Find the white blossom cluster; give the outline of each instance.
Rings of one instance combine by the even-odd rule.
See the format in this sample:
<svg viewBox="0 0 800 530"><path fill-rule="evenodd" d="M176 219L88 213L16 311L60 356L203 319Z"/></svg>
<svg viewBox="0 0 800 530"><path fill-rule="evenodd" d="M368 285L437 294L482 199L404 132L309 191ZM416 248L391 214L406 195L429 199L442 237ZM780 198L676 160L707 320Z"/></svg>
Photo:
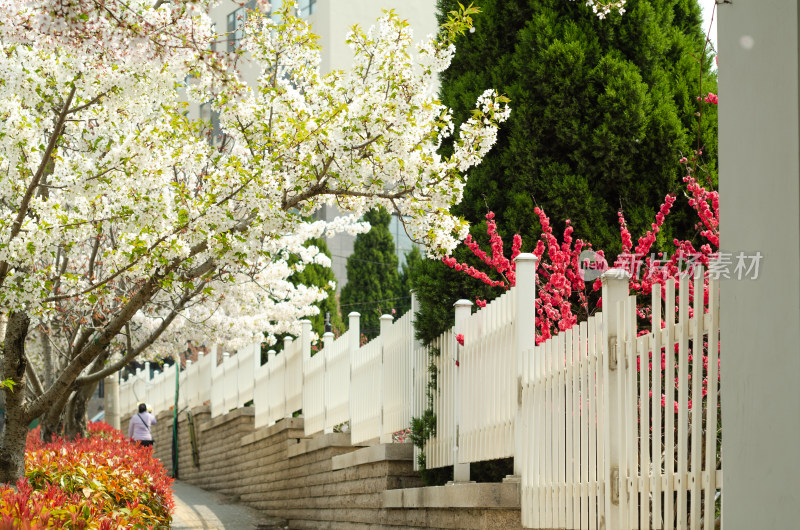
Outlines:
<svg viewBox="0 0 800 530"><path fill-rule="evenodd" d="M593 13L600 19L606 18L612 11L616 11L621 15L625 13L625 7L626 0L585 0L585 4L592 9Z"/></svg>
<svg viewBox="0 0 800 530"><path fill-rule="evenodd" d="M471 118L460 128L451 157L438 154L442 140L455 133L451 113L433 95L434 77L448 66L455 50L451 42L429 38L415 45L410 27L391 12L368 31L354 30L348 40L356 55L352 69L319 75L319 47L306 22L293 16L286 5L276 21L256 15L248 18L244 48L263 69L257 86L247 87L208 50L212 33L205 2L159 2L108 0L100 4L86 0L0 1L0 316L25 311L39 333L31 336L31 348L44 353L55 348L64 362L63 381L85 369L99 347L118 355L141 351L152 358L200 336L231 347L297 329L297 321L318 311L314 305L326 295L320 289L293 285L289 276L310 263L329 264L316 248L304 246L309 239L344 231L358 233L370 228L357 220L368 209L382 205L407 217L409 231L434 254L448 253L466 233L466 222L449 215L449 207L461 200L467 171L480 161L495 142L498 125L510 115L506 100L490 89L481 95ZM204 135L208 125L189 118L176 88L190 78L189 96L212 104L220 114L225 140L222 147L209 145ZM347 214L331 222L313 221L313 214L325 205L334 205Z"/></svg>
<svg viewBox="0 0 800 530"><path fill-rule="evenodd" d="M442 140L454 132L450 112L433 96L434 76L447 67L455 49L450 45L436 47L430 38L415 46L411 29L391 12L366 32L355 29L347 39L356 56L352 69L319 76L320 51L306 21L285 15L279 23L267 17L251 16L246 23L243 47L261 68L258 87L233 87L215 92L211 86L196 86L201 101L211 92L220 112L220 122L233 145L225 164L235 166L244 179L260 182L253 192L265 196L271 208L295 208L309 216L327 203L358 216L368 209L380 205L409 217L408 228L412 237L425 242L431 254L448 253L465 234L466 224L447 213L450 206L461 200L465 172L482 158L496 140L497 124L505 120L510 112L503 99L490 89L480 97L475 115L462 127L452 157L442 157L438 152ZM249 157L249 167L241 162Z"/></svg>

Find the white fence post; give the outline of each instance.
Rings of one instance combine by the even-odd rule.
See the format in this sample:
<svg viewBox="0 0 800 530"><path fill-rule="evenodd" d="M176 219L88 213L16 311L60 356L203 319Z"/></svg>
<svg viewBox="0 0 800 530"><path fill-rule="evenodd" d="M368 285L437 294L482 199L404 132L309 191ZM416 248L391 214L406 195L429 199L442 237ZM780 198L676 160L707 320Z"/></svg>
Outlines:
<svg viewBox="0 0 800 530"><path fill-rule="evenodd" d="M287 374L289 365L288 361L289 349L294 339L287 335L284 339L284 346L282 352L284 368L281 372L283 379L284 377L283 392L283 400L282 404L283 410L283 418L291 418L294 411L289 410L288 386L286 383L288 378ZM270 350L267 357L275 362L276 354L275 350ZM269 373L272 374L272 369Z"/></svg>
<svg viewBox="0 0 800 530"><path fill-rule="evenodd" d="M622 454L621 438L625 431L622 422L621 406L623 405L620 395L622 388L618 366L619 353L622 349L618 342L618 332L621 322L622 311L620 308L628 297L630 275L622 269L609 269L602 276L603 343L606 349L606 361L603 366L605 390L603 397L606 423L604 431L605 467L604 471L607 486L605 494L605 511L606 515L605 528L612 529L623 529L623 516L620 509L620 496L625 494L622 487L626 477L620 477L620 460L626 456Z"/></svg>
<svg viewBox="0 0 800 530"><path fill-rule="evenodd" d="M323 335L323 349L316 354L323 356L323 371L322 382L323 388L322 392L323 398L323 425L327 425L328 411L328 405L330 401L328 394L329 388L326 382L328 370L328 360L334 340L334 334L331 332L325 332ZM334 431L333 427L323 428L323 433L333 433Z"/></svg>
<svg viewBox="0 0 800 530"><path fill-rule="evenodd" d="M186 358L185 363L185 367L183 373L183 381L181 381L181 388L179 396L183 397L186 408L190 409L192 406L192 399L194 383L190 378L191 373L190 369L193 363L191 359Z"/></svg>
<svg viewBox="0 0 800 530"><path fill-rule="evenodd" d="M357 389L354 385L353 372L360 346L360 313L353 311L348 314L348 332L349 368L349 375L350 379L349 392L349 408L350 426L349 430L352 438L355 424L355 409L358 404L360 397L356 395Z"/></svg>
<svg viewBox="0 0 800 530"><path fill-rule="evenodd" d="M381 346L380 369L379 371L381 379L380 396L380 420L379 443L392 443L392 433L385 433L385 407L386 401L384 398L386 385L384 384L385 376L384 372L385 368L385 352L386 338L392 325L393 317L387 314L380 316L380 334ZM399 374L394 374L394 376L399 377Z"/></svg>
<svg viewBox="0 0 800 530"><path fill-rule="evenodd" d="M302 376L302 382L301 403L305 399L302 395L305 391L306 387L305 366L305 361L311 358L311 322L307 319L300 320L301 328L301 332L299 337L301 349L301 357L300 368ZM290 417L292 413L287 411L287 417ZM288 388L284 391L288 393ZM305 411L303 411L303 416L305 416Z"/></svg>
<svg viewBox="0 0 800 530"><path fill-rule="evenodd" d="M354 360L360 346L360 313L354 311L349 313L348 317L349 321L348 323L349 343L350 371L350 376L351 384L353 379L352 374L353 370ZM357 397L358 396L353 396L353 389L351 385L350 390L350 394L351 412L352 410L352 404ZM351 421L352 419L352 412L351 414Z"/></svg>
<svg viewBox="0 0 800 530"><path fill-rule="evenodd" d="M210 395L210 404L212 417L218 416L223 407L224 388L224 377L223 366L219 363L221 355L220 356L221 345L214 345L212 349L211 370L210 369L211 383L209 386L211 390Z"/></svg>
<svg viewBox="0 0 800 530"><path fill-rule="evenodd" d="M209 369L208 374L209 378L207 383L208 393L208 398L210 411L213 411L214 388L215 374L217 369L218 349L218 345L213 345L207 351L206 355L210 356Z"/></svg>
<svg viewBox="0 0 800 530"><path fill-rule="evenodd" d="M301 333L300 337L302 352L302 360L310 359L311 355L311 324L310 320L305 319L300 321L301 327Z"/></svg>
<svg viewBox="0 0 800 530"><path fill-rule="evenodd" d="M521 253L515 258L516 270L516 278L514 291L516 359L515 372L517 379L517 410L514 427L515 450L514 455L514 478L520 477L522 472L522 445L526 442L523 438L522 434L524 430L521 422L528 420L522 417L522 378L523 356L525 352L532 352L535 345L535 314L536 286L536 266L539 259L532 253Z"/></svg>
<svg viewBox="0 0 800 530"><path fill-rule="evenodd" d="M457 366L454 372L453 398L453 414L454 420L453 443L453 462L454 468L453 483L462 483L470 481L470 463L459 463L459 441L460 409L460 375L458 366L461 346L457 344L455 348L456 356L455 360ZM454 331L456 335L460 334L465 335L466 322L471 313L472 302L462 299L455 302L455 322Z"/></svg>

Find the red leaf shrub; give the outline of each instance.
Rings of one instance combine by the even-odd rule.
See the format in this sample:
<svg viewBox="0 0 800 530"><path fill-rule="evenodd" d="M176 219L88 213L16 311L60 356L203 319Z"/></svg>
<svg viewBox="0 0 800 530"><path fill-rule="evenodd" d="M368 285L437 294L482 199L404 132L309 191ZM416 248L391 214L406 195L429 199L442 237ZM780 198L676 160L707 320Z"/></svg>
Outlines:
<svg viewBox="0 0 800 530"><path fill-rule="evenodd" d="M47 444L40 442L38 428L29 433L26 454L26 476L17 483L17 491L4 485L0 489L0 530L16 528L65 528L85 529L140 528L169 528L174 503L170 489L172 481L161 464L152 457L152 450L130 442L121 432L103 423L89 423L89 437L70 442L59 439Z"/></svg>

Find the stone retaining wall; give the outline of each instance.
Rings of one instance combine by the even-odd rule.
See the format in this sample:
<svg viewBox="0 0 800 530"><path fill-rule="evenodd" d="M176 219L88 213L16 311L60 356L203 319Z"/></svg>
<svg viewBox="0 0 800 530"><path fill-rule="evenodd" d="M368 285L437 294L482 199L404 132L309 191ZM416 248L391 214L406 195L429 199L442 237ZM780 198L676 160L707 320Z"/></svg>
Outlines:
<svg viewBox="0 0 800 530"><path fill-rule="evenodd" d="M413 453L410 444L388 444L372 446L351 446L348 434L334 433L305 438L302 418L287 418L272 426L254 429L253 407L242 408L211 420L209 406L193 408L199 465L194 466L186 411L180 414L178 423L179 479L209 490L220 492L262 511L266 516L287 520L292 529L430 528L465 529L520 529L519 484L473 484L424 488L412 464ZM153 428L155 454L168 469L172 469L172 412L166 411L157 416L158 422ZM131 415L123 416L122 428L126 429Z"/></svg>

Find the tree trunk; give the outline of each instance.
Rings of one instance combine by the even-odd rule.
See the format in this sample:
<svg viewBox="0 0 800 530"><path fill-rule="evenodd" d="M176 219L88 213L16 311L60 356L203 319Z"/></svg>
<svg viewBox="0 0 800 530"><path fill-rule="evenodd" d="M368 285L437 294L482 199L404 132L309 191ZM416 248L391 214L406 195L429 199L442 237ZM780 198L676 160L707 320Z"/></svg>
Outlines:
<svg viewBox="0 0 800 530"><path fill-rule="evenodd" d="M24 456L28 422L24 399L26 384L25 377L27 362L24 349L25 341L29 328L30 320L26 313L14 312L9 315L4 336L3 355L0 365L2 369L0 375L3 380L10 379L14 384L11 390L4 388L6 411L5 425L0 440L0 482L4 483L13 484L24 475Z"/></svg>
<svg viewBox="0 0 800 530"><path fill-rule="evenodd" d="M43 386L48 389L53 383L55 379L55 375L54 362L51 343L47 335L44 331L40 331L40 336L44 365L44 377Z"/></svg>
<svg viewBox="0 0 800 530"><path fill-rule="evenodd" d="M41 439L45 442L50 442L54 436L62 436L64 426L63 413L69 394L65 393L61 398L54 403L48 411L42 416L41 425Z"/></svg>
<svg viewBox="0 0 800 530"><path fill-rule="evenodd" d="M79 437L86 437L87 433L87 413L88 403L98 383L88 384L78 388L72 395L67 403L65 422L65 437L71 441Z"/></svg>
<svg viewBox="0 0 800 530"><path fill-rule="evenodd" d="M92 382L78 387L67 403L65 426L65 434L66 438L72 440L78 437L86 437L88 419L87 415L88 403L97 387L100 381ZM92 364L89 369L89 375L96 373L101 370L110 354L106 348L97 358Z"/></svg>

